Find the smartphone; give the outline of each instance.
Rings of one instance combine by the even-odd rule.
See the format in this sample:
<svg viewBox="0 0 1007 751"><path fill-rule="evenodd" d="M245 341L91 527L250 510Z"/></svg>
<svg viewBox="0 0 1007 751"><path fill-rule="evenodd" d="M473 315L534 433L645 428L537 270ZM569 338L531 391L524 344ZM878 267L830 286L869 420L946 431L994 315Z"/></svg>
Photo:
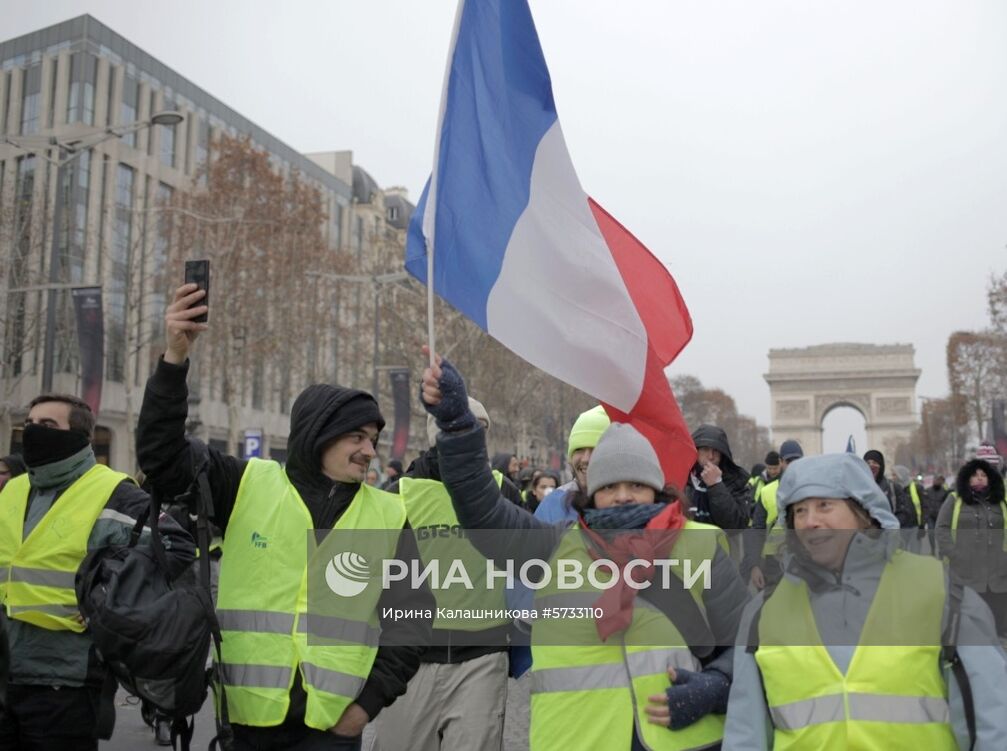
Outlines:
<svg viewBox="0 0 1007 751"><path fill-rule="evenodd" d="M209 292L210 278L209 259L185 261L185 283L193 283L197 284L198 288L207 291L203 299L196 302L192 307L203 305L209 305ZM204 313L196 318L191 319L191 321L204 323L208 321L208 313Z"/></svg>

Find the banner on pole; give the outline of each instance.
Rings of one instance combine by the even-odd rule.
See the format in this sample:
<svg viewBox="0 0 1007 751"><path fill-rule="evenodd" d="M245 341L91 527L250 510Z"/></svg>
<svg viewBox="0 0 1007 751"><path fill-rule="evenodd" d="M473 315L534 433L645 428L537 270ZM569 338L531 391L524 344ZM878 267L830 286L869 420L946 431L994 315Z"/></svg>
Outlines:
<svg viewBox="0 0 1007 751"><path fill-rule="evenodd" d="M390 454L390 459L402 460L407 450L410 430L410 404L409 369L405 368L388 370L392 390L394 410L394 429Z"/></svg>
<svg viewBox="0 0 1007 751"><path fill-rule="evenodd" d="M102 291L100 287L83 287L71 289L77 327L80 364L81 396L97 417L100 408L104 371L104 339L102 305Z"/></svg>

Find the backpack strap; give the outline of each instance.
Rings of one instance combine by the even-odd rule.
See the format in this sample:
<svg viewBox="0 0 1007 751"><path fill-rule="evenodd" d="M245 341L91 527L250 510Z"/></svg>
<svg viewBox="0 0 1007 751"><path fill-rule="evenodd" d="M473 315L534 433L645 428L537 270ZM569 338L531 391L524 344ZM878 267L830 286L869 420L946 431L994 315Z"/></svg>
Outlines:
<svg viewBox="0 0 1007 751"><path fill-rule="evenodd" d="M207 617L210 624L216 656L214 667L208 671L209 682L217 700L218 710L216 717L217 734L211 741L209 746L211 750L218 748L222 751L230 751L233 747L233 732L230 725L226 696L223 681L219 671L222 660L221 648L222 636L212 599L209 544L211 540L211 532L209 518L212 511L212 496L208 478L209 461L207 458L198 468L194 482L196 486L196 525L199 554L200 581L205 593L204 603L207 607Z"/></svg>
<svg viewBox="0 0 1007 751"><path fill-rule="evenodd" d="M949 607L948 623L942 641L942 661L950 668L959 688L962 697L969 738L969 751L975 747L976 739L976 722L974 698L970 681L957 649L957 644L961 618L961 607L964 594L964 588L960 581L949 579L948 601Z"/></svg>
<svg viewBox="0 0 1007 751"><path fill-rule="evenodd" d="M111 670L106 667L103 682L98 695L96 712L97 718L95 734L99 740L110 740L114 730L116 718L116 711L114 701L118 688L118 682Z"/></svg>

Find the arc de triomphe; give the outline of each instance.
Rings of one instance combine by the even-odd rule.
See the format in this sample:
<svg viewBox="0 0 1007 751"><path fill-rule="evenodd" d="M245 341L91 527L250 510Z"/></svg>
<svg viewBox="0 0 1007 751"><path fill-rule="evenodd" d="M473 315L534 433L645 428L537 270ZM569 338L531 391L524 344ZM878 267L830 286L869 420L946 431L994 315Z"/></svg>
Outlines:
<svg viewBox="0 0 1007 751"><path fill-rule="evenodd" d="M857 447L859 454L870 448L882 450L891 464L897 444L906 440L917 423L915 388L920 372L914 365L914 346L905 344L885 345L838 343L791 349L774 349L769 351L769 371L764 377L770 388L772 415L772 438L775 445L789 438L798 439L807 455L822 453L822 424L826 415L837 406L849 406L859 411L865 418L868 447Z"/></svg>

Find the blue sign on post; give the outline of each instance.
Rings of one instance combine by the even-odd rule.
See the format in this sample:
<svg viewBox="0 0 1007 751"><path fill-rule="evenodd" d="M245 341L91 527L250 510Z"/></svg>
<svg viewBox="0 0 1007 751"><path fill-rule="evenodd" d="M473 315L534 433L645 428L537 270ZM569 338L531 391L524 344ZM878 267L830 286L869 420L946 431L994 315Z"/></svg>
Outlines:
<svg viewBox="0 0 1007 751"><path fill-rule="evenodd" d="M244 458L262 458L263 431L261 429L246 429L244 432Z"/></svg>

